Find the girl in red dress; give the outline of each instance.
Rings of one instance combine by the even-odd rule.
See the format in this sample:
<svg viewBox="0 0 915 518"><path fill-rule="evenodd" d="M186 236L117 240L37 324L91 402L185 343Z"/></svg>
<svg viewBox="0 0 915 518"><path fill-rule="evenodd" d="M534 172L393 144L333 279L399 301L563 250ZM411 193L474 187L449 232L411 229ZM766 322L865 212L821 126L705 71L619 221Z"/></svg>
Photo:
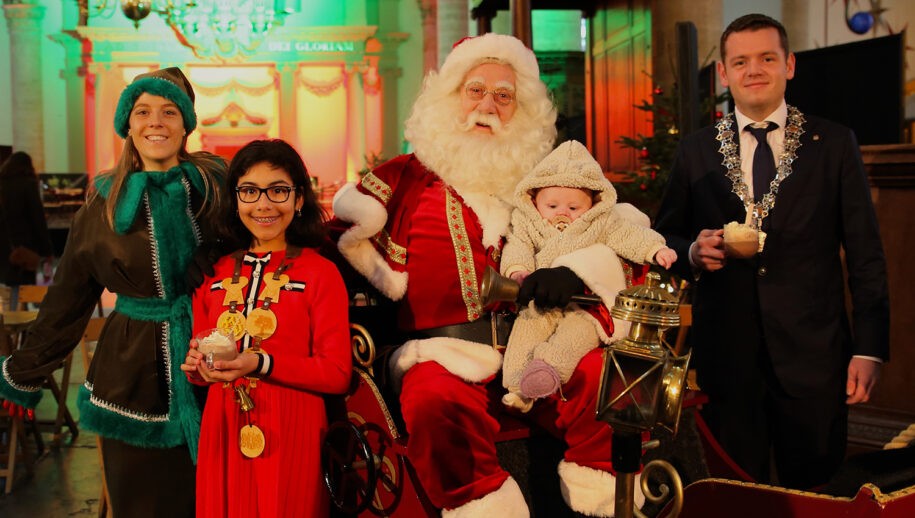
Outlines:
<svg viewBox="0 0 915 518"><path fill-rule="evenodd" d="M197 517L320 517L329 515L329 497L322 483L320 445L328 424L322 394L343 394L349 383L351 372L347 293L337 267L314 251L324 237L324 215L314 195L304 163L293 148L281 140L253 141L241 149L231 163L226 184L232 197L224 219L226 238L240 249L214 264L215 276L208 277L193 297L194 336L214 327L231 331L239 353L233 360L214 360L205 354L209 339L192 340L182 369L193 383L210 385L202 420L197 469Z"/></svg>

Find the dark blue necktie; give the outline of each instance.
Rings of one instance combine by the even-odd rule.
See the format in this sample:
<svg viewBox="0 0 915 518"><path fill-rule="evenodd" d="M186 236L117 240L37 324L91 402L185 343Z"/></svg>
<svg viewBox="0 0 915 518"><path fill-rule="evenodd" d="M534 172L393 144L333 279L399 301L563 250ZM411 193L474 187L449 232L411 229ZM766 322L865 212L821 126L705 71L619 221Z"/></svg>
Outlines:
<svg viewBox="0 0 915 518"><path fill-rule="evenodd" d="M752 174L753 180L754 200L759 201L770 189L770 185L776 176L776 166L773 153L771 148L767 141L767 134L778 127L777 123L767 122L767 126L763 127L755 127L749 124L745 129L751 133L757 140L757 146L753 157Z"/></svg>

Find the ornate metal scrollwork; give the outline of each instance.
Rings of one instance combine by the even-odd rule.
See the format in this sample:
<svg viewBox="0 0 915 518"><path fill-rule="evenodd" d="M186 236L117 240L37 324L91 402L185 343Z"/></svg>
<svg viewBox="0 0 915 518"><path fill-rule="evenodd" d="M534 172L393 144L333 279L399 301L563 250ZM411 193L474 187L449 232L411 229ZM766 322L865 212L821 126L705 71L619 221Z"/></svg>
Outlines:
<svg viewBox="0 0 915 518"><path fill-rule="evenodd" d="M373 375L372 366L376 357L376 348L370 333L366 328L359 324L351 323L350 326L351 342L353 358L357 365L361 367L371 375Z"/></svg>
<svg viewBox="0 0 915 518"><path fill-rule="evenodd" d="M644 466L641 475L640 488L648 503L660 505L670 500L669 513L665 518L676 518L682 510L684 495L682 481L677 471L669 462L658 459L650 462ZM649 480L653 477L658 477L661 481L658 488L659 493L655 494L649 486ZM649 518L636 509L634 514L639 518ZM666 479L670 485L662 481L666 480L657 475L666 475ZM671 495L671 485L674 489Z"/></svg>

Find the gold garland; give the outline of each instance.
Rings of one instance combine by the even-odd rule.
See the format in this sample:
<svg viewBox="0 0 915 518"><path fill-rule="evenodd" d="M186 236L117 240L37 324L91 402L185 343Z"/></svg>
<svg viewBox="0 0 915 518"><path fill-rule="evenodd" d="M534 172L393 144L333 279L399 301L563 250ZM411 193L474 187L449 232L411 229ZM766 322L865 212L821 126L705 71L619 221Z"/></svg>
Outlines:
<svg viewBox="0 0 915 518"><path fill-rule="evenodd" d="M202 94L205 96L212 97L223 94L230 90L239 91L257 97L262 96L271 91L275 90L276 86L275 81L271 80L270 82L263 85L256 86L243 84L234 79L230 79L229 81L221 85L206 85L194 84L194 87L198 94Z"/></svg>
<svg viewBox="0 0 915 518"><path fill-rule="evenodd" d="M716 138L720 143L719 152L723 157L723 164L727 169L727 177L732 181L732 191L743 202L746 213L753 213L753 222L757 229L761 228L763 220L767 217L774 206L780 184L792 174L792 165L797 156L797 150L800 146L800 136L805 132L802 126L805 121L803 114L796 108L788 105L788 114L785 132L784 148L778 158L778 163L776 168L777 174L770 184L770 188L757 205L749 195L749 189L744 180L744 173L740 168L741 162L738 151L737 133L731 129L733 124L734 117L733 113L729 114L716 124L718 132Z"/></svg>
<svg viewBox="0 0 915 518"><path fill-rule="evenodd" d="M299 82L306 90L315 95L321 97L329 96L341 86L343 85L346 76L342 73L340 76L324 81L309 79L300 74Z"/></svg>

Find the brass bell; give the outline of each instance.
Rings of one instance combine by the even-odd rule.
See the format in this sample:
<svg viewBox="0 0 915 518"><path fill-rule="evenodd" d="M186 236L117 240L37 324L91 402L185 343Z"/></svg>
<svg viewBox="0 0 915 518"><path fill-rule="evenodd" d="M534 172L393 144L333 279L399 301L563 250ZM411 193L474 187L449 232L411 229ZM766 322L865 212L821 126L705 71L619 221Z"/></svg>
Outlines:
<svg viewBox="0 0 915 518"><path fill-rule="evenodd" d="M480 294L481 302L484 308L489 308L496 303L504 301L512 302L516 300L520 289L520 285L512 279L501 275L491 266L487 266L482 279L480 289Z"/></svg>
<svg viewBox="0 0 915 518"><path fill-rule="evenodd" d="M509 278L501 275L493 268L488 265L481 280L480 293L481 303L484 309L488 309L498 302L516 302L520 289L520 284ZM582 304L598 304L603 302L599 296L593 295L579 294L571 296L571 302Z"/></svg>
<svg viewBox="0 0 915 518"><path fill-rule="evenodd" d="M243 412L247 412L253 409L255 405L252 399L249 394L246 386L242 385L236 385L234 388L238 399L237 400L240 406L240 408Z"/></svg>

